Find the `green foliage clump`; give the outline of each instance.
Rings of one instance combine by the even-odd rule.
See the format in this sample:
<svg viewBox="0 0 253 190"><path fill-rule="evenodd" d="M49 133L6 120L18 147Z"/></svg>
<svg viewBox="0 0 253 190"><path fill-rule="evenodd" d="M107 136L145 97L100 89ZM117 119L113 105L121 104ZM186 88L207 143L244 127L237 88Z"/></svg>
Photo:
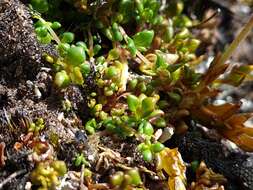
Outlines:
<svg viewBox="0 0 253 190"><path fill-rule="evenodd" d="M119 171L115 172L112 176L110 176L111 185L116 189L130 189L128 188L135 189L141 189L139 188L134 188L142 185L142 181L138 170L133 168L134 169L129 169L128 171L122 172L124 171Z"/></svg>
<svg viewBox="0 0 253 190"><path fill-rule="evenodd" d="M39 188L37 189L42 190L55 189L60 183L59 179L58 178L62 176L67 172L67 168L64 162L56 160L50 163L45 162L41 162L37 165L36 169L32 171L31 176L31 180L33 184L38 186Z"/></svg>
<svg viewBox="0 0 253 190"><path fill-rule="evenodd" d="M84 128L89 135L93 135L103 130L110 134L114 134L123 139L134 138L138 145L137 149L145 163L155 164L156 158L162 155L165 164L163 167L169 175L171 166L167 166L167 154L176 154L183 172L178 176L183 176L184 167L177 151L166 148L163 143L169 138L168 130L172 129L178 134L185 133L188 127L189 118L209 128L215 128L222 136L231 140L243 149L252 151L253 133L251 129L245 129L244 122L251 116L237 114L238 106L234 104L215 105L210 102L218 94L218 88L222 83L238 86L248 77L252 70L251 66L233 67L229 73L223 76L228 67L225 62L231 55L240 42L252 28L252 21L247 24L241 34L222 55L217 55L206 72L201 73L197 70L199 65L204 63L203 56L199 56L195 53L202 42L192 34L192 29L202 23L194 20L184 14L184 2L180 0L171 1L163 5L161 1L151 0L135 0L85 1L81 0L69 1L59 0L51 3L45 0L31 0L32 7L40 13L34 12L34 18L38 20L35 24L35 31L40 42L45 44L54 43L58 52L59 56L45 55L46 59L52 66L54 73L54 82L55 88L63 90L71 85L76 85L84 90L92 82L95 86L87 93L88 117L84 122ZM137 170L133 169L125 172L117 172L111 176L111 184L116 188L123 189L129 186L138 187L142 185L142 180ZM86 161L82 154L77 156L74 162L75 166L85 165ZM70 6L64 13L60 8L62 4ZM61 22L50 22L50 20L58 20Z"/></svg>
<svg viewBox="0 0 253 190"><path fill-rule="evenodd" d="M31 132L35 134L36 135L42 130L45 128L45 124L43 118L38 118L35 122L31 122L28 127L28 132Z"/></svg>

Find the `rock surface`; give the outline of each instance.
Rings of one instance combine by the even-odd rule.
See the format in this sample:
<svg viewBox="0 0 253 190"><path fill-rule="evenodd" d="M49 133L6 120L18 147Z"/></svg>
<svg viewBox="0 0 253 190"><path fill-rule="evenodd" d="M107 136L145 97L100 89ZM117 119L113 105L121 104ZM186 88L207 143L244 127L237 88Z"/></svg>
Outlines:
<svg viewBox="0 0 253 190"><path fill-rule="evenodd" d="M0 63L1 67L0 72L3 71L1 75L1 80L9 78L9 79L18 78L19 80L23 78L30 78L34 76L36 72L33 72L40 67L41 61L41 49L36 39L34 31L33 24L28 8L17 0L1 0L0 3ZM31 72L24 72L22 71L27 69Z"/></svg>

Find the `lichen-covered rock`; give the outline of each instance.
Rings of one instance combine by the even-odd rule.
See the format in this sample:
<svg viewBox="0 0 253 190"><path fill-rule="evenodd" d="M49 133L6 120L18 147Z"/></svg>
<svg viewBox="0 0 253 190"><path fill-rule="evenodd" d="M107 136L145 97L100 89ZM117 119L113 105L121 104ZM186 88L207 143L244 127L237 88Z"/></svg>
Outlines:
<svg viewBox="0 0 253 190"><path fill-rule="evenodd" d="M222 144L216 141L204 138L197 132L188 132L183 139L179 142L179 150L181 153L184 160L190 162L195 160L204 161L207 165L207 166L211 168L216 172L223 174L227 178L229 182L226 188L228 190L233 190L238 188L248 190L253 190L253 166L252 161L253 157L243 153L236 152L232 152L224 147Z"/></svg>
<svg viewBox="0 0 253 190"><path fill-rule="evenodd" d="M36 38L31 17L28 8L24 5L18 0L1 0L0 3L0 64L1 68L0 71L2 77L11 79L15 78L19 78L19 80L23 78L30 78L35 75L35 72L41 62L41 50ZM22 72L25 70L31 70L28 72ZM36 64L38 65L36 68Z"/></svg>

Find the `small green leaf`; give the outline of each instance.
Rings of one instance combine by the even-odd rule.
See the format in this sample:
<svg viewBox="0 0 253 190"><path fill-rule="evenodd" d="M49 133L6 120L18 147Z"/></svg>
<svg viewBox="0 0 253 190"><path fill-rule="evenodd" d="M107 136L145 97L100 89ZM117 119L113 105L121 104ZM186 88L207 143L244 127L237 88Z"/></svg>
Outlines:
<svg viewBox="0 0 253 190"><path fill-rule="evenodd" d="M138 83L138 79L134 79L129 81L129 86L131 90L134 90L136 87Z"/></svg>
<svg viewBox="0 0 253 190"><path fill-rule="evenodd" d="M145 30L143 31L138 33L133 36L133 40L135 45L138 50L143 51L143 50L146 51L147 49L151 44L153 40L154 36L154 31L152 30Z"/></svg>
<svg viewBox="0 0 253 190"><path fill-rule="evenodd" d="M85 128L87 132L88 131L90 134L94 134L95 132L96 127L97 129L97 124L95 119L94 118L90 120L85 124Z"/></svg>
<svg viewBox="0 0 253 190"><path fill-rule="evenodd" d="M63 57L66 55L70 47L71 46L67 43L60 43L59 45L58 43L57 49L60 55Z"/></svg>
<svg viewBox="0 0 253 190"><path fill-rule="evenodd" d="M145 98L142 102L142 109L143 113L148 113L152 112L155 108L155 102L153 98L152 97L149 97Z"/></svg>
<svg viewBox="0 0 253 190"><path fill-rule="evenodd" d="M113 36L112 32L110 28L104 28L102 31L105 36L110 40L113 40Z"/></svg>
<svg viewBox="0 0 253 190"><path fill-rule="evenodd" d="M157 153L163 150L165 147L162 143L158 142L154 144L153 143L151 147L154 152Z"/></svg>
<svg viewBox="0 0 253 190"><path fill-rule="evenodd" d="M110 79L114 77L119 74L119 71L115 66L111 66L105 70L105 76Z"/></svg>
<svg viewBox="0 0 253 190"><path fill-rule="evenodd" d="M180 103L180 102L182 98L180 94L173 92L169 92L168 94L170 98L172 101L173 102L178 103L176 104Z"/></svg>
<svg viewBox="0 0 253 190"><path fill-rule="evenodd" d="M94 56L95 54L96 56L101 49L102 49L101 45L97 44L96 44L93 49Z"/></svg>
<svg viewBox="0 0 253 190"><path fill-rule="evenodd" d="M184 4L183 1L179 0L175 1L170 2L167 8L167 11L170 17L177 16L175 15L180 15L182 12L184 8Z"/></svg>
<svg viewBox="0 0 253 190"><path fill-rule="evenodd" d="M175 64L169 65L167 69L171 72L174 72L183 66L183 64L181 63L177 63Z"/></svg>
<svg viewBox="0 0 253 190"><path fill-rule="evenodd" d="M68 50L67 55L68 64L69 63L73 65L79 65L84 62L84 61L86 58L86 56L83 48L82 47L74 46L72 48L71 46Z"/></svg>
<svg viewBox="0 0 253 190"><path fill-rule="evenodd" d="M64 32L62 35L61 42L64 43L69 43L69 44L73 42L74 38L74 34L71 32Z"/></svg>
<svg viewBox="0 0 253 190"><path fill-rule="evenodd" d="M158 54L157 56L156 67L159 68L166 69L168 66L168 64L162 56Z"/></svg>
<svg viewBox="0 0 253 190"><path fill-rule="evenodd" d="M57 160L52 163L52 168L54 168L54 170L60 175L58 176L62 176L67 172L67 168L66 165L64 161Z"/></svg>
<svg viewBox="0 0 253 190"><path fill-rule="evenodd" d="M113 23L112 28L112 33L113 41L122 41L123 39L123 37L120 31L119 30L118 24L117 23Z"/></svg>
<svg viewBox="0 0 253 190"><path fill-rule="evenodd" d="M75 160L74 161L74 165L77 167L82 165L82 164L86 165L90 165L89 164L86 160L83 154L82 153L77 155Z"/></svg>
<svg viewBox="0 0 253 190"><path fill-rule="evenodd" d="M186 44L187 47L189 52L195 52L196 50L199 46L201 42L200 40L194 39L190 39L192 40L188 40Z"/></svg>
<svg viewBox="0 0 253 190"><path fill-rule="evenodd" d="M147 89L146 84L143 82L142 82L138 84L138 88L143 94Z"/></svg>
<svg viewBox="0 0 253 190"><path fill-rule="evenodd" d="M73 82L73 83L81 85L85 82L84 81L82 73L80 67L74 67L73 70L72 74L71 72L70 75L71 79Z"/></svg>
<svg viewBox="0 0 253 190"><path fill-rule="evenodd" d="M161 128L166 127L166 123L165 119L160 117L161 118L159 118L154 121L154 125Z"/></svg>
<svg viewBox="0 0 253 190"><path fill-rule="evenodd" d="M60 88L61 87L66 87L70 82L70 78L65 71L59 71L61 72L57 72L55 78L54 82L56 85L56 86Z"/></svg>
<svg viewBox="0 0 253 190"><path fill-rule="evenodd" d="M145 8L142 13L141 15L143 19L147 21L148 22L152 21L152 19L154 15L154 11L148 8Z"/></svg>
<svg viewBox="0 0 253 190"><path fill-rule="evenodd" d="M86 63L84 63L79 66L80 68L81 73L86 77L87 76L88 76L91 70L90 65Z"/></svg>
<svg viewBox="0 0 253 190"><path fill-rule="evenodd" d="M179 15L175 17L174 16L173 22L174 26L181 28L186 27L190 27L192 26L192 22L189 17L188 17L185 15Z"/></svg>
<svg viewBox="0 0 253 190"><path fill-rule="evenodd" d="M229 84L234 86L238 86L241 85L241 84L247 76L248 75L249 75L252 69L251 66L247 65L240 65L242 66L237 66L233 67L231 71L222 81L222 83Z"/></svg>
<svg viewBox="0 0 253 190"><path fill-rule="evenodd" d="M53 22L51 26L51 28L55 30L60 28L61 26L62 25L58 22Z"/></svg>
<svg viewBox="0 0 253 190"><path fill-rule="evenodd" d="M107 123L106 125L106 129L111 132L115 132L116 130L116 126L115 125L111 123Z"/></svg>
<svg viewBox="0 0 253 190"><path fill-rule="evenodd" d="M147 121L143 121L139 126L138 131L139 133L144 134L148 136L152 136L154 132L153 126L148 122Z"/></svg>
<svg viewBox="0 0 253 190"><path fill-rule="evenodd" d="M162 110L156 109L158 110L155 110L148 115L148 117L149 119L155 117L164 115L164 112Z"/></svg>
<svg viewBox="0 0 253 190"><path fill-rule="evenodd" d="M84 167L83 175L84 173L84 177L91 178L92 174L92 173L89 169L85 168Z"/></svg>
<svg viewBox="0 0 253 190"><path fill-rule="evenodd" d="M135 1L136 3L137 11L138 9L139 13L142 13L144 9L144 7L143 3L139 0Z"/></svg>
<svg viewBox="0 0 253 190"><path fill-rule="evenodd" d="M128 37L127 40L127 47L133 57L135 57L137 52L137 49L134 42L131 38Z"/></svg>
<svg viewBox="0 0 253 190"><path fill-rule="evenodd" d="M130 111L135 112L136 112L138 105L139 107L140 102L138 98L136 96L132 95L128 95L127 100L128 107Z"/></svg>
<svg viewBox="0 0 253 190"><path fill-rule="evenodd" d="M122 183L124 179L124 173L121 171L120 171L116 172L116 173L112 175L110 180L112 185L115 186L120 186Z"/></svg>
<svg viewBox="0 0 253 190"><path fill-rule="evenodd" d="M143 151L150 148L149 147L149 146L144 143L142 143L138 145L137 148L138 150L142 152Z"/></svg>
<svg viewBox="0 0 253 190"><path fill-rule="evenodd" d="M83 48L85 52L89 52L88 51L87 45L82 41L80 41L76 43L76 46L81 47Z"/></svg>
<svg viewBox="0 0 253 190"><path fill-rule="evenodd" d="M164 35L164 38L165 42L169 42L171 39L172 41L172 39L174 35L174 29L172 25L168 25L170 26L167 26L166 31Z"/></svg>
<svg viewBox="0 0 253 190"><path fill-rule="evenodd" d="M149 162L151 162L153 158L153 157L152 153L150 149L145 149L147 150L143 150L142 153L142 154L144 161Z"/></svg>
<svg viewBox="0 0 253 190"><path fill-rule="evenodd" d="M137 169L132 169L127 172L127 173L131 178L131 184L136 185L140 185L142 182L140 175Z"/></svg>
<svg viewBox="0 0 253 190"><path fill-rule="evenodd" d="M182 30L178 33L176 34L175 38L178 39L185 39L189 37L190 35L190 31L186 28L182 28Z"/></svg>
<svg viewBox="0 0 253 190"><path fill-rule="evenodd" d="M121 0L119 3L119 13L123 16L122 23L126 23L127 22L133 17L134 13L134 3L135 5L134 1L130 0Z"/></svg>
<svg viewBox="0 0 253 190"><path fill-rule="evenodd" d="M108 56L108 60L115 60L119 58L120 54L117 48L113 48L115 49L111 49L109 52Z"/></svg>
<svg viewBox="0 0 253 190"><path fill-rule="evenodd" d="M175 83L180 79L181 75L181 69L179 69L175 70L175 71L171 73L172 78L172 82Z"/></svg>
<svg viewBox="0 0 253 190"><path fill-rule="evenodd" d="M46 0L31 0L31 4L34 9L41 13L44 13L48 11L49 7L48 1Z"/></svg>
<svg viewBox="0 0 253 190"><path fill-rule="evenodd" d="M38 36L38 39L40 43L45 44L49 44L51 42L52 38L50 34L48 32L47 35L44 37L42 37Z"/></svg>
<svg viewBox="0 0 253 190"><path fill-rule="evenodd" d="M37 27L35 30L36 34L40 37L42 38L47 36L48 34L47 28L44 26L39 26L41 27Z"/></svg>
<svg viewBox="0 0 253 190"><path fill-rule="evenodd" d="M45 26L45 22L44 24L41 20L38 20L34 25L35 28L42 27L40 26Z"/></svg>
<svg viewBox="0 0 253 190"><path fill-rule="evenodd" d="M95 133L95 129L90 126L86 126L85 129L88 133L92 135L93 134Z"/></svg>

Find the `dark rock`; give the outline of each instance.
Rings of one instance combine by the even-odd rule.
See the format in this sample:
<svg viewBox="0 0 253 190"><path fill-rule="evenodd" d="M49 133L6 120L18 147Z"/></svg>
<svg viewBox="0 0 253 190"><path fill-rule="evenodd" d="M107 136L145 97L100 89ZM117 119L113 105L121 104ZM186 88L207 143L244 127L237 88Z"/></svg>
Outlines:
<svg viewBox="0 0 253 190"><path fill-rule="evenodd" d="M41 59L41 49L37 41L36 36L34 32L33 23L29 11L27 7L17 0L1 0L0 3L0 63L1 67L0 68L1 76L1 80L5 79L6 80L13 80L13 78L18 78L19 80L34 77L36 73L35 71L40 67ZM24 70L28 71L30 72L24 72Z"/></svg>
<svg viewBox="0 0 253 190"><path fill-rule="evenodd" d="M204 160L208 167L212 168L214 171L222 174L228 179L228 183L226 189L229 190L238 189L253 190L253 165L252 163L253 157L246 154L241 153L237 152L232 152L219 142L210 139L204 138L199 132L193 131L195 132L188 132L182 139L179 143L179 151L181 152L182 156L185 161L190 162L197 160L201 161Z"/></svg>

